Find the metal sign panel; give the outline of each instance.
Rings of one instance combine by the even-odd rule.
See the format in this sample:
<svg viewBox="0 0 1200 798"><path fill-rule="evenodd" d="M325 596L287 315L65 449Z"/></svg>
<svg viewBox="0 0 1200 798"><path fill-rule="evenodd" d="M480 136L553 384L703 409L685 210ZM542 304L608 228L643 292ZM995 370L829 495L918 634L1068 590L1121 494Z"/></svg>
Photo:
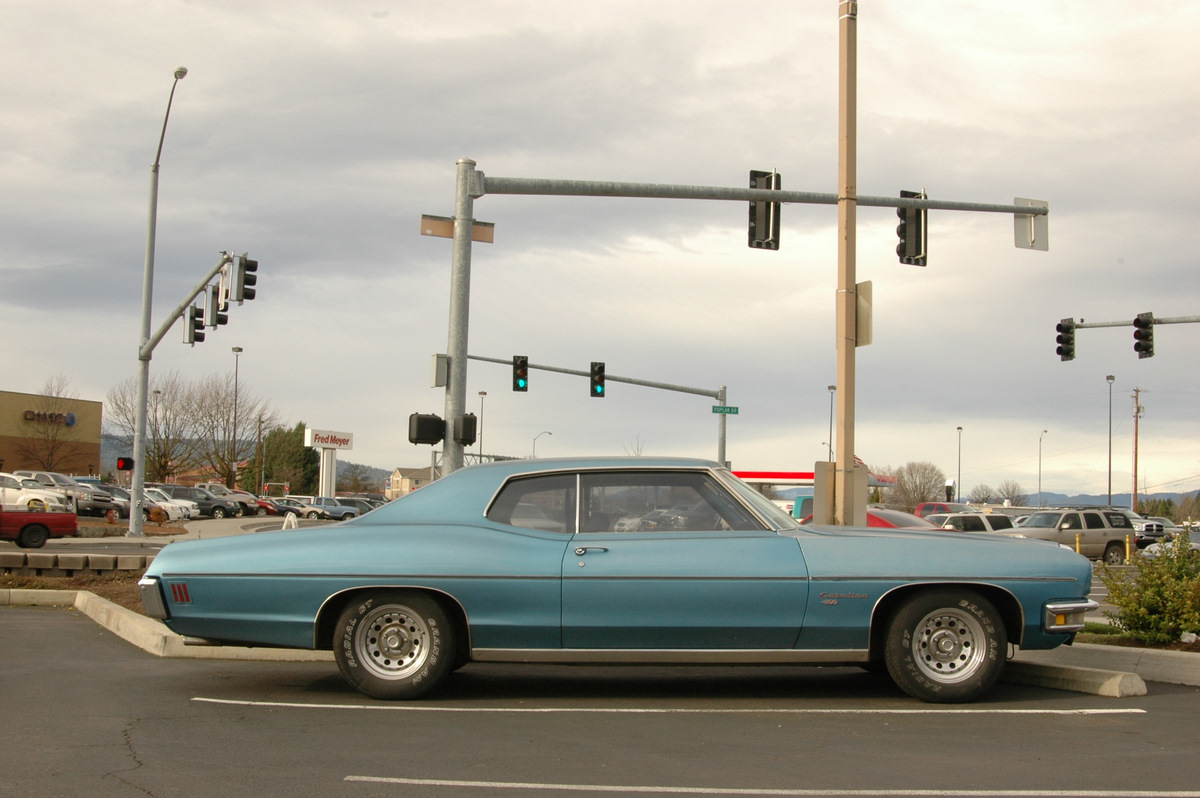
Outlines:
<svg viewBox="0 0 1200 798"><path fill-rule="evenodd" d="M1048 251L1048 214L1037 215L1015 213L1014 218L1014 242L1016 247L1040 251ZM1014 204L1018 206L1048 209L1048 202L1030 199L1014 198Z"/></svg>

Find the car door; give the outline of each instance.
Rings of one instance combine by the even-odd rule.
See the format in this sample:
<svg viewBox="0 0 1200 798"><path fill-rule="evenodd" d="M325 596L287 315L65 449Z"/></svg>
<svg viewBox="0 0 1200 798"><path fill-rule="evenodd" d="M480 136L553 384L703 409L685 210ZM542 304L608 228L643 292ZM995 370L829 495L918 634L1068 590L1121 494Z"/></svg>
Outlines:
<svg viewBox="0 0 1200 798"><path fill-rule="evenodd" d="M571 649L785 649L794 647L802 625L808 594L807 570L796 538L782 537L766 527L706 471L631 470L580 474L579 526L564 554L562 569L562 645ZM642 516L659 509L668 511L653 531L618 521Z"/></svg>

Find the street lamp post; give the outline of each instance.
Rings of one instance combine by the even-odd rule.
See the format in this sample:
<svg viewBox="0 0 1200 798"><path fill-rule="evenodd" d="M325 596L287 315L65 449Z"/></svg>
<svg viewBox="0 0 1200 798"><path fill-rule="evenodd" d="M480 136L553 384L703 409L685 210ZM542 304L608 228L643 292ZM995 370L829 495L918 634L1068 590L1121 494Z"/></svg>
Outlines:
<svg viewBox="0 0 1200 798"><path fill-rule="evenodd" d="M147 406L149 390L149 363L152 352L147 350L151 333L151 318L156 231L159 167L164 139L176 85L187 75L187 68L179 67L175 72L154 161L151 168L151 182L149 203L148 226L144 267L140 333L138 353L138 380L135 413L134 448L134 466L132 475L130 519L128 537L144 537L143 522L145 468L145 445Z"/></svg>
<svg viewBox="0 0 1200 798"><path fill-rule="evenodd" d="M955 501L957 502L961 501L961 461L962 433L963 429L962 425L957 427L958 437L958 463L955 494Z"/></svg>
<svg viewBox="0 0 1200 798"><path fill-rule="evenodd" d="M536 443L537 439L544 435L549 435L553 434L549 431L544 431L533 437L532 457L536 459Z"/></svg>
<svg viewBox="0 0 1200 798"><path fill-rule="evenodd" d="M1110 507L1112 504L1112 405L1112 389L1115 379L1115 375L1107 375L1106 379L1109 389L1108 428L1108 497L1107 502Z"/></svg>
<svg viewBox="0 0 1200 798"><path fill-rule="evenodd" d="M1044 429L1039 436L1038 476L1038 507L1042 508L1042 437L1049 431Z"/></svg>
<svg viewBox="0 0 1200 798"><path fill-rule="evenodd" d="M242 347L235 346L231 349L235 357L235 375L233 413L233 426L231 438L231 463L233 482L229 487L233 488L237 487L238 431L239 368L240 354L244 351Z"/></svg>
<svg viewBox="0 0 1200 798"><path fill-rule="evenodd" d="M836 390L836 385L829 385L828 389L830 393L829 433L827 441L828 451L828 459L831 463L834 459L833 446L833 429L834 407L834 398Z"/></svg>

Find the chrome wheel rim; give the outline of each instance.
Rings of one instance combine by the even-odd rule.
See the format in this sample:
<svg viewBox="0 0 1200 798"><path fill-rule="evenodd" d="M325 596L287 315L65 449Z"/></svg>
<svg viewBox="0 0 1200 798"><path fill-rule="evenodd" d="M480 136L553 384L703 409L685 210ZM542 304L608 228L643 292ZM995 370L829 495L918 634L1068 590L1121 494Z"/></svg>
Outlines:
<svg viewBox="0 0 1200 798"><path fill-rule="evenodd" d="M913 657L923 675L935 682L946 684L959 682L970 678L978 672L987 655L985 633L979 621L972 614L953 608L943 608L926 615L916 627L912 644Z"/></svg>
<svg viewBox="0 0 1200 798"><path fill-rule="evenodd" d="M387 679L400 679L408 677L420 669L428 658L430 631L423 619L409 608L396 605L387 605L373 610L361 620L356 636L356 652L362 665L380 677Z"/></svg>

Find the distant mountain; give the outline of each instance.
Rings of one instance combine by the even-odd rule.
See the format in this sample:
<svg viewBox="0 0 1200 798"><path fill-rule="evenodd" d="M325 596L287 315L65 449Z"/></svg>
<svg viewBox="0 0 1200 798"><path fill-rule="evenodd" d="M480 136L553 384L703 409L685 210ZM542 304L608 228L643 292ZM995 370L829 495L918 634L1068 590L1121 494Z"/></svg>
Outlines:
<svg viewBox="0 0 1200 798"><path fill-rule="evenodd" d="M1090 505L1103 506L1109 504L1108 494L1079 494L1071 496L1058 493L1043 492L1041 504L1045 506L1064 505ZM1177 507L1181 503L1183 498L1191 493L1177 493L1154 493L1147 495L1139 493L1138 497L1139 501L1152 500L1173 500ZM1112 506L1128 508L1131 503L1131 492L1112 494ZM1037 493L1030 493L1029 500L1031 504L1037 504Z"/></svg>

